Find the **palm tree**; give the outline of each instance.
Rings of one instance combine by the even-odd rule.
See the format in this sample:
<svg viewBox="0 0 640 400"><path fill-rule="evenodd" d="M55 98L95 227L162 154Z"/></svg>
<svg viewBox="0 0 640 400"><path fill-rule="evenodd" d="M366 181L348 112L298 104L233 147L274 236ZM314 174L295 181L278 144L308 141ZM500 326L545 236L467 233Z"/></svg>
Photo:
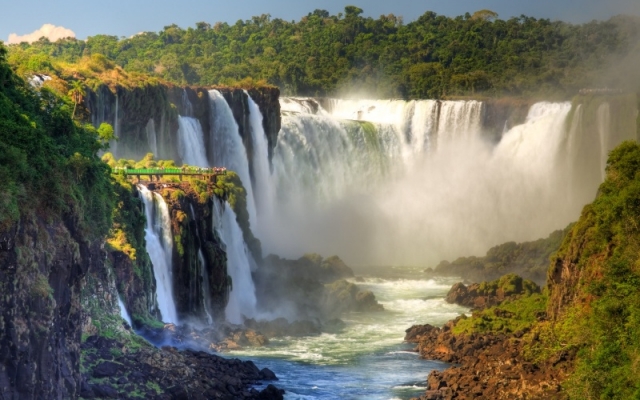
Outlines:
<svg viewBox="0 0 640 400"><path fill-rule="evenodd" d="M77 80L72 82L71 83L71 88L68 93L74 103L74 107L72 115L72 118L74 118L77 107L77 105L83 101L85 92L82 83Z"/></svg>

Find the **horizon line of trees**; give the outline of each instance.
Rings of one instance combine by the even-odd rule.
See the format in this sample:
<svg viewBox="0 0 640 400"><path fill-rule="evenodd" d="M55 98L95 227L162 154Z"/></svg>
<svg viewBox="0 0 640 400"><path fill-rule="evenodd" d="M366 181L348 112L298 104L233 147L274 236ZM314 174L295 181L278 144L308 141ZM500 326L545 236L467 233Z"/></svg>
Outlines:
<svg viewBox="0 0 640 400"><path fill-rule="evenodd" d="M106 35L91 36L85 41L69 38L51 42L44 38L36 42L9 46L11 61L30 73L45 72L57 62L75 63L88 56L102 54L129 72L138 72L183 85L231 85L244 80L260 81L280 87L284 94L318 96L336 95L357 91L376 97L435 98L470 95L489 95L571 97L583 88L598 86L630 88L621 75L606 73L610 68L633 54L639 53L640 19L626 16L614 17L607 21L594 21L579 25L524 16L501 20L495 12L486 10L451 18L428 11L411 23L405 24L401 17L390 14L374 18L362 16L363 9L348 5L343 12L332 16L328 11L317 9L297 21L290 22L265 14L232 24L199 22L185 30L174 24L158 32L145 32L129 38Z"/></svg>

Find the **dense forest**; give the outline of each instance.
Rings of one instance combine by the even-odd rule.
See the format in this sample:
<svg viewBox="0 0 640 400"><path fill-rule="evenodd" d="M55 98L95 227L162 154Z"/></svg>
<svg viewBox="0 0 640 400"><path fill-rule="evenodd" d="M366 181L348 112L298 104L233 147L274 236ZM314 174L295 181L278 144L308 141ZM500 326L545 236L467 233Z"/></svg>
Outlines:
<svg viewBox="0 0 640 400"><path fill-rule="evenodd" d="M348 5L342 14L332 15L324 10L316 10L296 21L290 22L264 15L233 24L200 22L186 30L176 25L166 26L160 33L146 32L129 38L101 35L90 37L85 41L69 38L53 43L44 38L32 44L24 43L10 47L10 61L23 73L45 73L60 62L77 63L84 57L101 53L126 71L153 75L175 83L192 85L237 84L269 84L279 86L285 94L323 96L359 92L374 97L425 98L449 98L462 95L515 96L568 98L584 87L630 88L622 80L626 74L607 72L640 51L637 39L640 35L640 19L624 16L579 25L524 16L502 20L490 9L452 18L428 11L411 23L404 24L402 17L391 14L374 19L362 16L363 9Z"/></svg>
<svg viewBox="0 0 640 400"><path fill-rule="evenodd" d="M6 229L22 218L31 217L35 214L51 217L55 215L74 215L86 235L90 237L101 237L106 233L111 223L111 214L114 200L109 176L110 170L96 155L98 151L108 148L107 141L112 138L113 130L104 126L97 130L92 125L82 125L74 121L72 117L75 106L69 97L62 97L53 90L43 88L37 92L25 81L13 74L6 60L8 50L0 43L0 178L4 184L0 194L0 230Z"/></svg>

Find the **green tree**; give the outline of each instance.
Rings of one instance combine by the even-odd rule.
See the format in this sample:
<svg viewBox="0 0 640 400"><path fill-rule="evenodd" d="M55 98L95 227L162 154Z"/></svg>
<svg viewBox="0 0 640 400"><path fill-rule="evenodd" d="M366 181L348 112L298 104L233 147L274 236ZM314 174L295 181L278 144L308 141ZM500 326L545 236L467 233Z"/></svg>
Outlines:
<svg viewBox="0 0 640 400"><path fill-rule="evenodd" d="M80 81L75 80L71 82L71 88L68 93L71 99L74 103L74 106L71 118L75 118L75 115L78 104L79 104L83 101L85 93L85 89Z"/></svg>

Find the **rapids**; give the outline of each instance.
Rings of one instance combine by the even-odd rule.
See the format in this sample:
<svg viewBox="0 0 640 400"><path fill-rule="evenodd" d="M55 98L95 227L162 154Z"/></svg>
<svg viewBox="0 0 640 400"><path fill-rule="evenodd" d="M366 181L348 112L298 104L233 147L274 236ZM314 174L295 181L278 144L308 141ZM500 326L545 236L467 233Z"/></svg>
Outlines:
<svg viewBox="0 0 640 400"><path fill-rule="evenodd" d="M426 378L430 370L447 368L447 364L420 359L417 353L411 351L414 345L403 343L404 331L415 324L426 324L441 325L469 309L445 303L444 297L454 280L444 279L430 279L417 268L386 267L382 268L367 267L355 272L364 278L364 282L357 282L359 287L373 291L380 303L384 305L386 311L369 313L352 313L341 318L345 323L344 329L311 337L271 339L269 346L230 352L230 355L253 360L256 364L272 369L280 379L276 384L286 390L285 399L326 399L349 398L386 399L406 399L420 395L426 389Z"/></svg>

